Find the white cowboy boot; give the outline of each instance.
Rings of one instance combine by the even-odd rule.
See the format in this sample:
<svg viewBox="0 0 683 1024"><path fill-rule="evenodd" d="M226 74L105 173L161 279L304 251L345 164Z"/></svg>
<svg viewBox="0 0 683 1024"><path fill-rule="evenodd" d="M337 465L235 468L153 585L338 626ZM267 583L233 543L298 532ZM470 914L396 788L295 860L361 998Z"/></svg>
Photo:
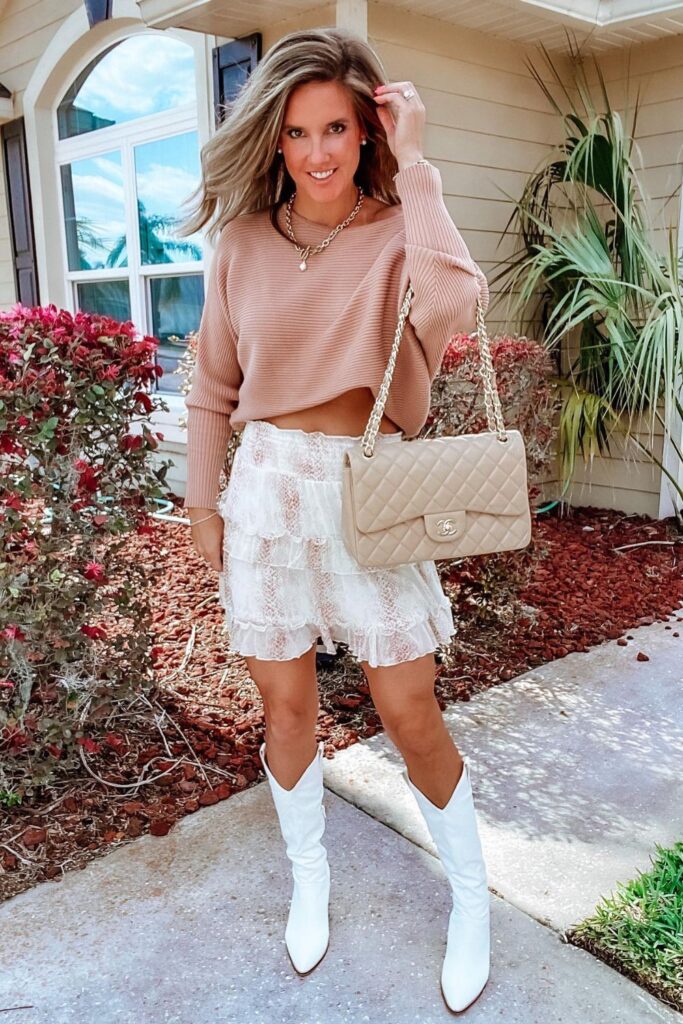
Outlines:
<svg viewBox="0 0 683 1024"><path fill-rule="evenodd" d="M307 973L315 967L327 950L329 939L328 907L330 884L330 872L326 849L320 841L324 832L326 813L323 803L323 772L322 763L324 742L320 741L314 758L291 790L284 789L273 776L266 761L265 742L260 745L259 753L269 782L283 837L286 843L286 852L291 862L294 884L285 936L286 946L293 965L298 973Z"/></svg>
<svg viewBox="0 0 683 1024"><path fill-rule="evenodd" d="M442 993L449 1008L456 1011L466 1009L481 993L489 977L490 961L490 901L485 864L479 837L468 763L465 759L462 774L446 806L438 809L412 782L405 767L401 774L415 798L429 828L451 887L453 903L449 918L446 951L441 974Z"/></svg>

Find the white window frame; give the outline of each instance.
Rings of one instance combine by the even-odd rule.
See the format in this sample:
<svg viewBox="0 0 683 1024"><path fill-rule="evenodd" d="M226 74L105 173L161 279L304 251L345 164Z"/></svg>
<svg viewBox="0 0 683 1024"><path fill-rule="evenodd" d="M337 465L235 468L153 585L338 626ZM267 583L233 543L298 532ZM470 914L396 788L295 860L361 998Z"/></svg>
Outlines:
<svg viewBox="0 0 683 1024"><path fill-rule="evenodd" d="M202 144L198 114L198 103L195 102L65 139L58 138L58 123L56 113L53 120L55 169L58 185L59 209L59 233L67 291L65 305L73 314L77 310L77 283L101 280L129 280L130 318L142 334L152 335L151 301L149 282L152 277L178 276L185 274L201 274L206 285L207 252L202 239L202 260L153 265L143 264L141 260L134 158L134 148L141 144L166 139L192 131L197 132L198 146ZM61 165L106 154L116 150L120 152L124 187L124 212L128 242L127 249L127 267L72 271L68 269L68 262L64 200L61 184ZM185 443L187 434L178 424L178 417L186 412L184 395L172 392L164 392L161 377L161 388L152 394L164 399L169 408L169 412L157 411L152 420L165 428L165 438L171 441ZM188 210L184 206L178 215L187 216ZM172 114L172 127L168 122Z"/></svg>

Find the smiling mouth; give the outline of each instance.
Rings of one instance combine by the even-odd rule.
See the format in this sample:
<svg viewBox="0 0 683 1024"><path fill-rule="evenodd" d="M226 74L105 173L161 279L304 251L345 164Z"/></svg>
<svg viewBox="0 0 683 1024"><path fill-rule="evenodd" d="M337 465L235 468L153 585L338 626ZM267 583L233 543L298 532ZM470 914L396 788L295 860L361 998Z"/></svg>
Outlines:
<svg viewBox="0 0 683 1024"><path fill-rule="evenodd" d="M335 172L337 168L333 168L330 173L325 173L321 178L311 172L307 172L314 180L319 181L323 181L327 180L332 177Z"/></svg>

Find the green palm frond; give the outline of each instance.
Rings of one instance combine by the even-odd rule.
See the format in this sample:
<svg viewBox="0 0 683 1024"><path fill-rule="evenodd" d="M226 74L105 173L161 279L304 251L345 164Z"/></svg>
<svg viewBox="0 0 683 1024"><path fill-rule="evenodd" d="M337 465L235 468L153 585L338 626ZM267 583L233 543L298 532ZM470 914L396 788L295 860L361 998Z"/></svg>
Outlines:
<svg viewBox="0 0 683 1024"><path fill-rule="evenodd" d="M663 402L666 435L670 441L670 415L681 406L679 395L683 370L683 308L680 260L675 230L669 228L668 253L662 254L653 247L646 203L634 164L635 132L640 103L638 91L632 113L613 110L599 63L595 60L600 110L573 38L569 47L575 58L571 91L544 47L540 46L556 88L550 86L529 60L526 66L563 122L564 137L559 147L530 174L519 200L510 197L513 210L502 236L513 230L520 249L495 277L507 294L509 315L518 319L525 334L524 313L533 303L543 316L543 339L548 349L565 352L570 363L565 379L572 385L561 414L560 454L566 486L578 456L609 453L609 438L614 429L631 436L636 420L648 416L652 435Z"/></svg>

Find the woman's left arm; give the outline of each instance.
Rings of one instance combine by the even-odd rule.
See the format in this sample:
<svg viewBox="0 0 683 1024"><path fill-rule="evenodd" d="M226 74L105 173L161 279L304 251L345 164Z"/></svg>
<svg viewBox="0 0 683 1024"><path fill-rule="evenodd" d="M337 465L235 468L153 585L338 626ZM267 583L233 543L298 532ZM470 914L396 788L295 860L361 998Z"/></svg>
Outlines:
<svg viewBox="0 0 683 1024"><path fill-rule="evenodd" d="M374 90L378 116L386 133L388 144L399 165L394 181L402 204L405 228L406 269L402 275L401 304L409 280L414 291L409 320L423 349L431 378L436 376L450 338L454 333L476 329L476 299L480 295L484 312L489 304L489 291L486 277L474 261L444 202L441 177L437 168L428 162L415 162L423 158L423 136L426 117L425 107L413 84L408 81L381 84Z"/></svg>
<svg viewBox="0 0 683 1024"><path fill-rule="evenodd" d="M423 348L431 378L438 372L447 345L453 333L474 331L476 327L476 299L481 294L482 308L485 312L490 301L487 278L472 258L465 242L450 215L443 199L441 177L438 169L430 163L414 163L404 167L393 177L402 204L405 229L406 273L414 291L409 320ZM406 292L402 288L401 303Z"/></svg>

